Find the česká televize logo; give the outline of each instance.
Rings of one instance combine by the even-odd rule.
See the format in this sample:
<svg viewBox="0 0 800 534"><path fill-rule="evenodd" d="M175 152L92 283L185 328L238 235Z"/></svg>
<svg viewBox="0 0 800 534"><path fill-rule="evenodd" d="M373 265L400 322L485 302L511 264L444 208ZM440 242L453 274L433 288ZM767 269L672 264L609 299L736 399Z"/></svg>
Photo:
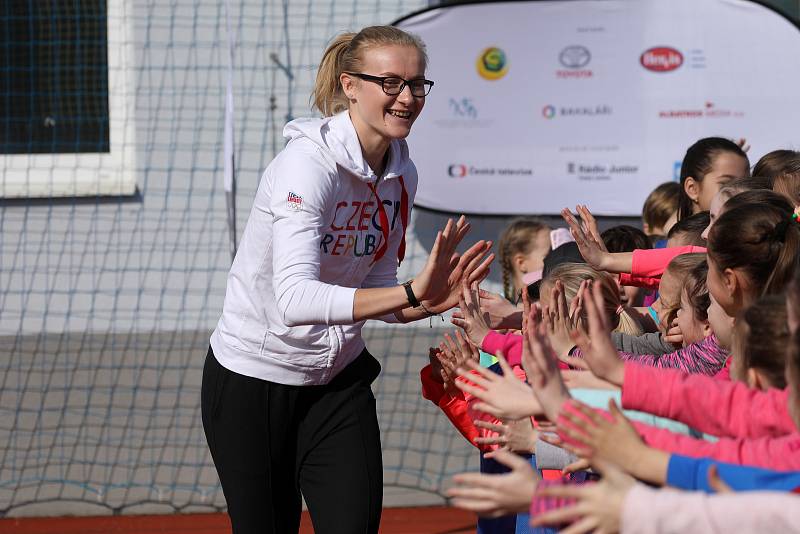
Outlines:
<svg viewBox="0 0 800 534"><path fill-rule="evenodd" d="M655 72L666 72L673 71L681 67L684 61L683 54L675 48L669 47L662 46L658 47L653 47L643 52L640 57L640 64L646 69Z"/></svg>
<svg viewBox="0 0 800 534"><path fill-rule="evenodd" d="M506 75L508 71L508 61L505 52L501 49L497 47L490 47L483 50L476 61L476 65L479 75L485 79L494 81L500 79Z"/></svg>
<svg viewBox="0 0 800 534"><path fill-rule="evenodd" d="M448 168L448 176L455 178L464 178L467 174L467 170L468 170L466 166L462 164L451 164Z"/></svg>

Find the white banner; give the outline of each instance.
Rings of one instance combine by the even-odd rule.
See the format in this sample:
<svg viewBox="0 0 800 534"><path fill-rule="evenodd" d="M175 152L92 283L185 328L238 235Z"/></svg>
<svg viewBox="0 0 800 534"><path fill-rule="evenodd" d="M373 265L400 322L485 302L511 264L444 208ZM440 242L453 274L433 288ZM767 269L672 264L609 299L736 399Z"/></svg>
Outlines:
<svg viewBox="0 0 800 534"><path fill-rule="evenodd" d="M430 60L427 76L436 83L408 140L420 177L416 205L453 212L493 214L556 213L563 207L586 202L596 214L639 215L645 197L660 182L677 180L682 157L689 146L702 137L748 138L751 163L771 149L800 147L800 31L792 23L764 6L745 0L576 0L472 4L425 11L398 21L397 26L420 35L427 44Z"/></svg>

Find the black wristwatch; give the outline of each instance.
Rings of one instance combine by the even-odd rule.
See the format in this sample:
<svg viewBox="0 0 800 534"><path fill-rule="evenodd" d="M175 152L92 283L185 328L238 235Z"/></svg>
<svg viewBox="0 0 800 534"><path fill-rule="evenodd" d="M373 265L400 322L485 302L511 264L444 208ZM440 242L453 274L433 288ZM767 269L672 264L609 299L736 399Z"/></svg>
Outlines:
<svg viewBox="0 0 800 534"><path fill-rule="evenodd" d="M414 280L410 280L403 283L402 285L405 289L408 301L410 305L414 308L420 307L420 302L416 297L412 289L411 285Z"/></svg>

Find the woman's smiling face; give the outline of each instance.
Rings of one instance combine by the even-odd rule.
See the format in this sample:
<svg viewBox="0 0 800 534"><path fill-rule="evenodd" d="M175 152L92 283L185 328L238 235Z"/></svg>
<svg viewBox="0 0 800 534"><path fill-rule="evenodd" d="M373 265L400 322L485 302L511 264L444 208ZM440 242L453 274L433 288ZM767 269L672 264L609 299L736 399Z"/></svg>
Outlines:
<svg viewBox="0 0 800 534"><path fill-rule="evenodd" d="M350 116L360 135L377 136L385 140L402 139L409 135L412 125L423 109L426 97L414 97L407 85L398 95L389 95L384 92L380 83L361 79L342 73L343 82L350 104ZM380 77L397 77L406 80L419 80L424 78L425 70L425 62L423 57L415 47L398 45L388 45L367 49L364 54L360 73ZM348 84L344 77L350 77L352 85Z"/></svg>

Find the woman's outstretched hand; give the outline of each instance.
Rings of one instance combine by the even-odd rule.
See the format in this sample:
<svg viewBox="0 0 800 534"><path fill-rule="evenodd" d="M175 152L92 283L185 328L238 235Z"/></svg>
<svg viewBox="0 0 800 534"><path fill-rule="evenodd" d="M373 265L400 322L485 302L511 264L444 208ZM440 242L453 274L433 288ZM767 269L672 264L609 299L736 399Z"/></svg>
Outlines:
<svg viewBox="0 0 800 534"><path fill-rule="evenodd" d="M430 313L441 313L450 309L458 304L462 283L481 282L488 274L490 265L495 255L489 252L493 242L480 240L461 255L456 252L457 247L470 229L470 225L462 215L455 224L450 218L444 229L438 233L425 267L412 281L412 291Z"/></svg>

